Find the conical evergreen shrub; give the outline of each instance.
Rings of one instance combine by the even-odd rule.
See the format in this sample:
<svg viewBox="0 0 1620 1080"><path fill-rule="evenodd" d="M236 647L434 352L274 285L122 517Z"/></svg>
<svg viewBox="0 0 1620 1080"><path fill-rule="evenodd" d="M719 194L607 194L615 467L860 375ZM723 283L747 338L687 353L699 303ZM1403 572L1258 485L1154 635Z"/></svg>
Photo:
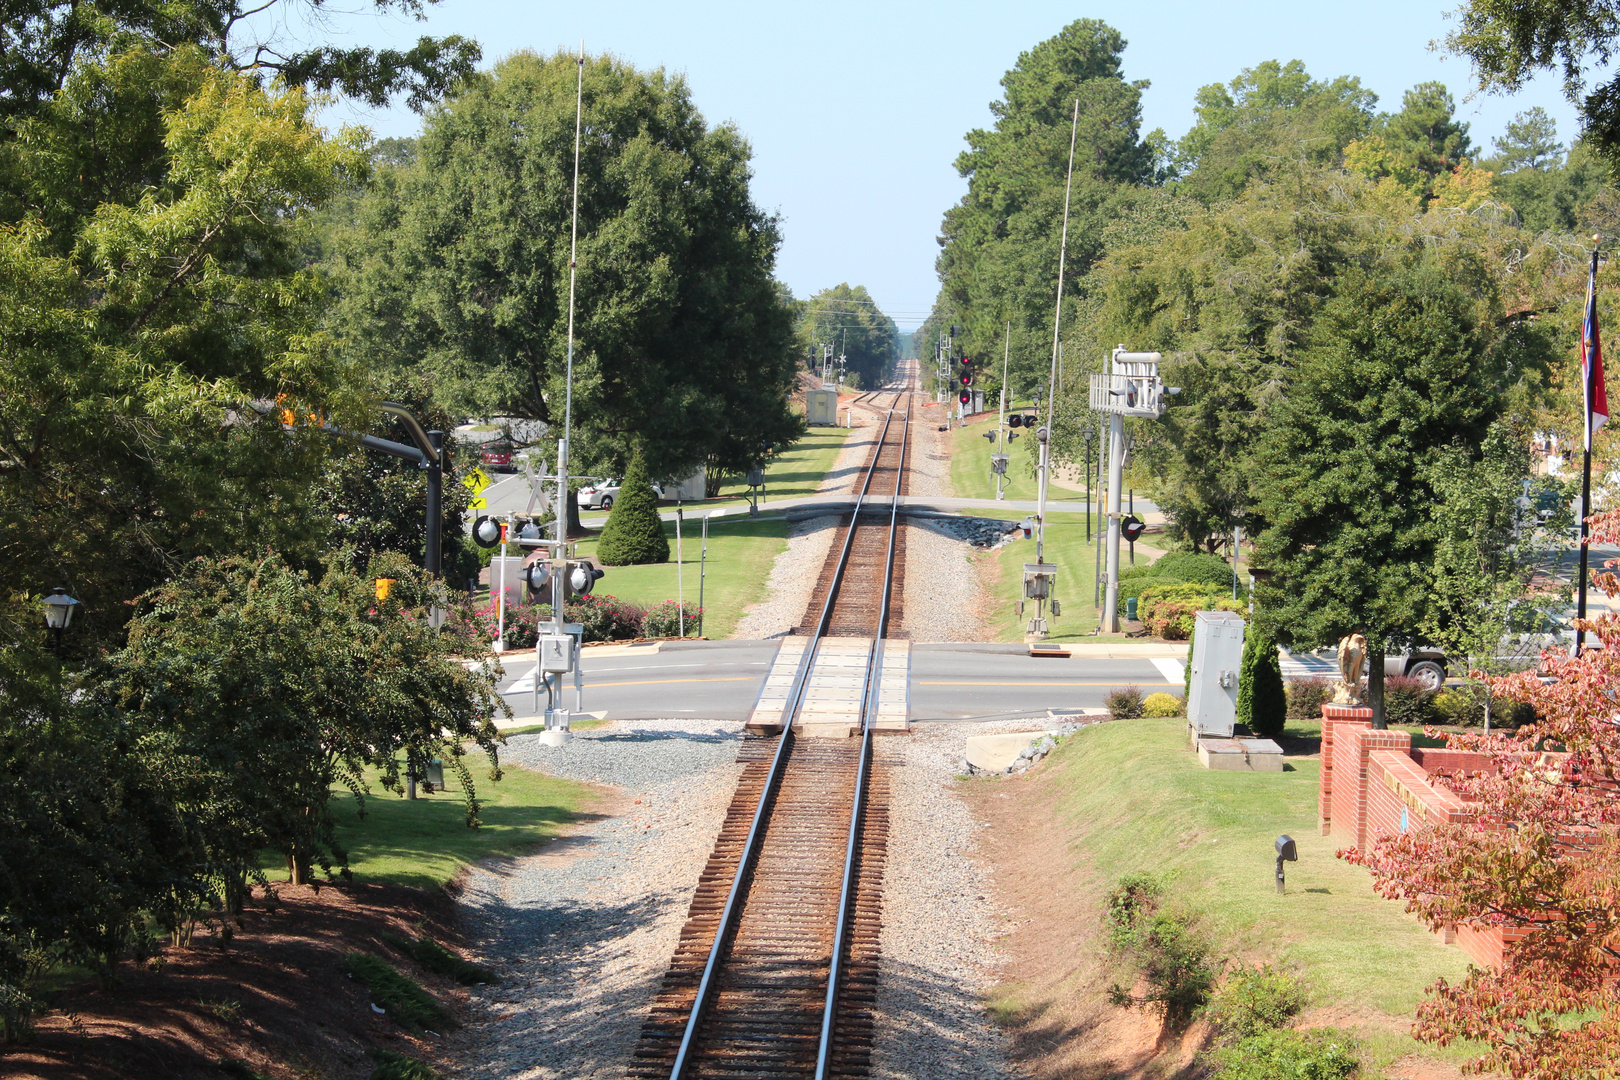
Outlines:
<svg viewBox="0 0 1620 1080"><path fill-rule="evenodd" d="M631 460L601 536L597 551L598 557L610 566L621 566L668 562L669 546L658 514L656 498L650 486L643 458L639 450Z"/></svg>
<svg viewBox="0 0 1620 1080"><path fill-rule="evenodd" d="M1287 702L1275 637L1250 622L1241 665L1236 716L1237 723L1246 725L1255 736L1274 739L1283 732L1287 713Z"/></svg>

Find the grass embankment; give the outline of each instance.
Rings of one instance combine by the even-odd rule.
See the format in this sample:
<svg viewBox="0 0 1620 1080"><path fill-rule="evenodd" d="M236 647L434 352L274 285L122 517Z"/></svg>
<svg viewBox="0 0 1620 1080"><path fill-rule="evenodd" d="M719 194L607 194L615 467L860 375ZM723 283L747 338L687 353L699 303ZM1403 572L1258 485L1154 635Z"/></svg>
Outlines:
<svg viewBox="0 0 1620 1080"><path fill-rule="evenodd" d="M714 640L731 634L746 608L762 596L776 557L786 549L788 523L783 520L754 520L746 518L721 518L710 522L706 578L703 588L704 619L703 634ZM667 563L608 568L607 575L597 585L595 590L648 608L678 597L675 522L664 522L671 557ZM687 605L698 607L702 549L701 522L690 513L682 527L680 570ZM594 557L598 541L591 539L578 542L579 556Z"/></svg>
<svg viewBox="0 0 1620 1080"><path fill-rule="evenodd" d="M338 840L348 851L350 868L359 882L385 882L430 889L449 883L462 868L485 858L524 854L556 835L565 824L578 820L595 797L586 785L503 763L503 780L491 782L483 753L475 749L466 758L481 805L479 829L466 827L464 805L454 775L446 770L447 791L421 795L414 802L380 788L375 771L367 770L371 793L365 801L365 818L360 818L354 800L345 788L334 791L333 808L338 821ZM266 860L265 870L274 881L285 869L277 857Z"/></svg>
<svg viewBox="0 0 1620 1080"><path fill-rule="evenodd" d="M1469 962L1456 946L1444 946L1396 903L1375 895L1366 871L1334 857L1343 839L1317 835L1318 759L1293 759L1284 773L1247 773L1205 770L1186 746L1183 719L1117 722L1084 729L1049 757L1047 791L1055 793L1055 831L1040 844L1047 852L1065 852L1091 893L1086 908L1100 917L1100 898L1126 873L1147 872L1170 876L1170 892L1200 914L1219 957L1279 963L1299 972L1312 990L1312 1005L1332 1009L1331 1023L1360 1029L1373 1067L1414 1052L1460 1061L1468 1048L1445 1051L1417 1045L1403 1030L1425 989L1438 978L1461 979ZM1296 840L1299 862L1287 864L1287 895L1275 894L1273 840L1284 832ZM1017 1013L1031 1006L1014 988L1000 1007Z"/></svg>
<svg viewBox="0 0 1620 1080"><path fill-rule="evenodd" d="M996 478L990 471L995 445L983 436L996 430L996 414L992 413L970 419L967 427L953 428L950 434L951 478L954 494L961 498L996 498ZM1019 437L1003 450L1009 454L1008 470L1003 490L1006 500L1036 500L1038 493L1034 472L1037 455L1035 437L1021 428L1015 430ZM1085 487L1061 481L1054 475L1048 497L1059 500L1085 499ZM1032 411L1032 406L1024 406L1025 411Z"/></svg>

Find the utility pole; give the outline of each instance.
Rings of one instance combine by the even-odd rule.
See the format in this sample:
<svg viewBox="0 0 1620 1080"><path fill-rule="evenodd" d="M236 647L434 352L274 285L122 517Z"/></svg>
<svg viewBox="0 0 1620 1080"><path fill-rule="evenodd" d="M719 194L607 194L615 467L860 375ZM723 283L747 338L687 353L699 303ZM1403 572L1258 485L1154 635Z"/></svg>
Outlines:
<svg viewBox="0 0 1620 1080"><path fill-rule="evenodd" d="M998 453L1007 454L1010 449L1010 443L1004 442L1006 433L1006 409L1008 401L1007 381L1010 356L1010 319L1006 324L1006 335L1004 345L1004 361L1003 378L1001 382L998 416L997 443ZM1003 470L997 474L997 501L1005 498L1003 487L1005 480L1007 463L1003 463Z"/></svg>

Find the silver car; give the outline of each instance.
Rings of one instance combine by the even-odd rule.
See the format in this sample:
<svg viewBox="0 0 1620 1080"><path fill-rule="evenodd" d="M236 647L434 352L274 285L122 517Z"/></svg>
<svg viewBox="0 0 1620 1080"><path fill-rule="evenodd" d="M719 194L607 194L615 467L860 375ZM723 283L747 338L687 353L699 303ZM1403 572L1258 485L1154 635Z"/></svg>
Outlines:
<svg viewBox="0 0 1620 1080"><path fill-rule="evenodd" d="M621 479L613 478L595 482L579 489L577 493L577 504L582 509L599 509L605 511L610 511L621 490ZM660 484L653 482L649 484L654 493L655 499L662 500L664 494Z"/></svg>

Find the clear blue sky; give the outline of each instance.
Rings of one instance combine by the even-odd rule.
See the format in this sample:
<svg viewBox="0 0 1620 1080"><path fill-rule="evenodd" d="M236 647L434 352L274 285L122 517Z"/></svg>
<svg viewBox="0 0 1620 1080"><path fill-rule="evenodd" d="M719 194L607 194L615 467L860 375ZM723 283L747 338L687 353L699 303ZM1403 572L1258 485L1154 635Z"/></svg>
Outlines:
<svg viewBox="0 0 1620 1080"><path fill-rule="evenodd" d="M968 129L989 124L988 103L1000 96L999 80L1020 54L1078 17L1101 18L1124 33L1126 77L1152 81L1144 99L1144 132L1160 126L1177 138L1191 125L1194 91L1267 59L1302 59L1313 77L1356 75L1380 96L1380 109L1398 109L1402 92L1419 81L1439 80L1451 87L1476 144L1487 148L1516 112L1539 103L1556 117L1563 141L1575 134L1575 115L1554 79L1544 78L1514 98L1483 97L1463 103L1471 83L1466 62L1428 48L1452 26L1435 0L1364 0L1355 4L1240 2L1106 2L1083 6L1028 0L998 5L958 3L779 3L509 0L443 0L423 24L395 17L332 15L318 33L344 43L395 44L426 34L464 34L482 42L486 63L516 50L585 49L687 74L696 102L710 122L732 121L755 148L755 200L782 215L785 237L777 273L800 296L842 281L864 284L905 330L921 322L937 291L935 238L941 215L965 190L952 165ZM362 121L380 135L414 135L421 120L404 108L369 113L343 106L328 119Z"/></svg>

